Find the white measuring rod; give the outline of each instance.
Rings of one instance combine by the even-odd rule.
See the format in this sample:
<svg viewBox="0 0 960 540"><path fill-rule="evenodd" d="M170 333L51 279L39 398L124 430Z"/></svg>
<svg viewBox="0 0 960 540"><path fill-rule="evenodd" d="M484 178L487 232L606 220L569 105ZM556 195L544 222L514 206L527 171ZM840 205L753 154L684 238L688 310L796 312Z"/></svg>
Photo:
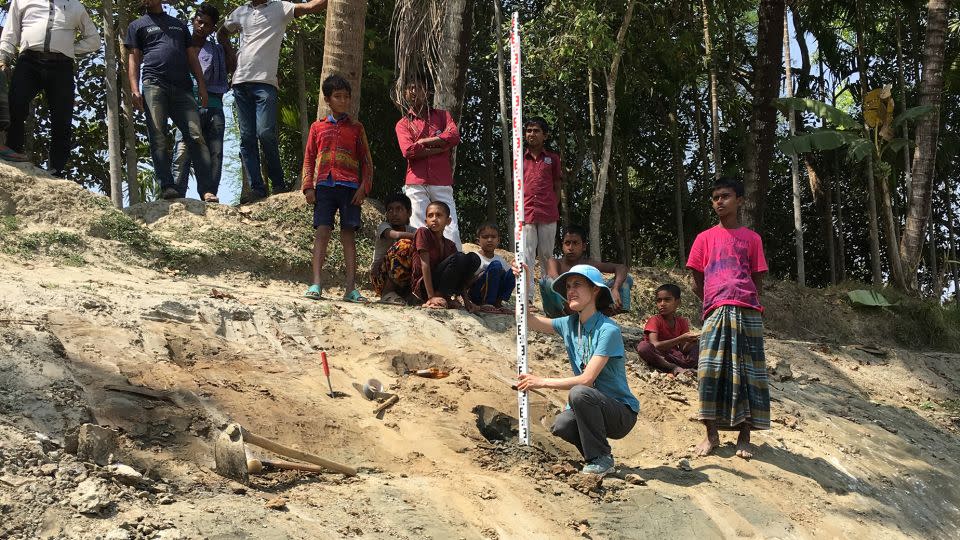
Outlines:
<svg viewBox="0 0 960 540"><path fill-rule="evenodd" d="M514 207L514 241L515 261L521 269L521 274L517 280L515 293L516 301L517 375L528 373L527 356L527 272L531 269L525 269L523 264L525 260L524 208L523 166L523 132L522 111L523 105L521 81L521 49L519 19L519 13L513 12L510 37L511 51L512 130L513 153ZM530 445L528 394L524 391L518 391L519 423L519 440L522 445Z"/></svg>

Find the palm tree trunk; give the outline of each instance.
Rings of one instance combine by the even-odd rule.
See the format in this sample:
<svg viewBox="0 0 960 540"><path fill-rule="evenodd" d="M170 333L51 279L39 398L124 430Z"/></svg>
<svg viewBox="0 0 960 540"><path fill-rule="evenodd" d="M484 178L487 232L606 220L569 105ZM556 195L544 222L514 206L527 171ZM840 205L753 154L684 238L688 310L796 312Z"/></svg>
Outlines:
<svg viewBox="0 0 960 540"><path fill-rule="evenodd" d="M504 24L499 0L492 0L494 7L494 36L496 44L500 116L502 152L504 183L506 198L506 208L513 208L512 149L511 151L510 137L509 116L507 108L507 100L506 79L503 54L503 32ZM508 219L507 228L508 233L507 238L513 238L513 220Z"/></svg>
<svg viewBox="0 0 960 540"><path fill-rule="evenodd" d="M310 123L308 109L309 105L307 96L305 68L303 30L297 28L294 47L295 65L295 74L298 91L298 102L299 122L301 137L301 150L305 149L309 135Z"/></svg>
<svg viewBox="0 0 960 540"><path fill-rule="evenodd" d="M916 130L916 148L914 156L911 197L908 204L906 222L899 249L905 276L909 277L913 287L922 249L924 231L929 214L940 122L940 103L943 86L943 74L948 5L948 0L930 0L927 5L927 24L923 55L923 72L921 80L919 105L929 105L935 107L935 113L925 116L918 122Z"/></svg>
<svg viewBox="0 0 960 540"><path fill-rule="evenodd" d="M103 0L102 7L102 15L104 24L105 53L104 57L108 140L108 156L110 176L110 192L111 200L117 208L123 208L123 199L121 163L122 153L120 146L120 138L119 97L117 85L117 58L116 53L117 41L114 20L113 0Z"/></svg>
<svg viewBox="0 0 960 540"><path fill-rule="evenodd" d="M683 195L686 188L683 162L684 154L683 144L681 140L679 124L676 109L667 114L672 140L672 167L674 171L674 205L676 232L677 236L678 262L679 267L683 267L686 259L686 251L684 234L683 211Z"/></svg>
<svg viewBox="0 0 960 540"><path fill-rule="evenodd" d="M333 73L341 75L352 85L352 99L350 116L355 119L359 118L363 61L365 21L367 6L367 0L329 0L326 15L323 63L321 74L321 81ZM317 119L330 113L325 102L322 97L318 99Z"/></svg>
<svg viewBox="0 0 960 540"><path fill-rule="evenodd" d="M869 239L871 255L871 267L872 283L878 286L882 284L877 208L876 201L876 190L873 165L873 151L866 161L867 190L868 200ZM861 92L861 104L865 103L865 97L868 91L866 58L863 49L863 9L862 0L859 0L857 8L856 44Z"/></svg>
<svg viewBox="0 0 960 540"><path fill-rule="evenodd" d="M744 180L746 198L743 207L743 225L762 230L766 196L769 186L769 170L773 155L776 126L776 110L772 103L779 93L782 58L783 23L785 8L784 0L761 0L758 8L757 59L753 75L753 101L749 135L745 149Z"/></svg>
<svg viewBox="0 0 960 540"><path fill-rule="evenodd" d="M795 152L791 156L791 170L793 203L797 281L801 287L805 286L805 275L804 246L801 210L801 200L798 157ZM784 55L786 68L785 75L786 95L790 98L794 96L793 87L789 29L787 16L785 11L783 22L784 31L783 40ZM789 133L792 138L796 132L796 116L791 106L788 113Z"/></svg>
<svg viewBox="0 0 960 540"><path fill-rule="evenodd" d="M705 49L704 62L709 72L709 87L712 137L713 165L714 178L720 179L721 174L719 130L719 115L717 72L712 55L712 42L710 32L710 18L707 0L701 0L704 44ZM704 177L708 177L709 173L705 168Z"/></svg>
<svg viewBox="0 0 960 540"><path fill-rule="evenodd" d="M605 115L603 150L599 173L591 200L590 219L590 256L596 260L601 260L600 232L599 234L601 213L605 192L611 157L613 140L613 131L617 101L616 96L616 85L627 32L632 18L636 0L628 0L624 16L617 35L616 46L609 73L606 78L607 105Z"/></svg>
<svg viewBox="0 0 960 540"><path fill-rule="evenodd" d="M119 46L122 72L119 76L123 98L124 120L123 124L125 149L124 153L126 168L126 181L128 188L129 203L132 205L143 201L139 181L136 126L135 121L135 112L132 101L132 95L127 74L127 51L120 41ZM130 20L129 12L126 6L120 5L118 9L119 13L119 27L124 35Z"/></svg>
<svg viewBox="0 0 960 540"><path fill-rule="evenodd" d="M469 51L472 32L472 2L468 0L445 0L445 6L440 50L445 51L440 57L437 91L434 98L434 107L450 112L455 121L459 126L465 97L466 85L466 76L469 60ZM453 148L450 153L452 169L456 171L457 148Z"/></svg>

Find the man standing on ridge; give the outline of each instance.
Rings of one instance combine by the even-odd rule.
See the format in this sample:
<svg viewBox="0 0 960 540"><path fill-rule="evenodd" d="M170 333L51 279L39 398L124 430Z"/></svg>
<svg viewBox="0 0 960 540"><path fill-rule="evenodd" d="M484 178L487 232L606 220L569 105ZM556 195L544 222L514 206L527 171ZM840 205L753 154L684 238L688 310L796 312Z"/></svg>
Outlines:
<svg viewBox="0 0 960 540"><path fill-rule="evenodd" d="M10 83L9 100L10 117L6 142L9 148L0 155L13 149L12 160L21 160L25 140L24 126L30 103L42 90L45 95L50 110L51 134L48 170L54 176L63 178L66 173L66 163L72 147L72 122L75 97L75 56L92 53L100 49L100 34L80 0L12 0L0 40L0 69L4 69L12 63L19 47L19 53Z"/></svg>
<svg viewBox="0 0 960 540"><path fill-rule="evenodd" d="M142 0L146 13L128 26L124 44L129 52L128 75L134 107L145 111L150 149L155 175L160 185L162 199L176 199L181 197L173 178L168 117L183 134L199 186L210 186L211 166L209 150L203 138L197 100L194 99L190 77L191 72L198 83L199 107L208 107L208 96L203 72L198 59L199 47L193 44L191 34L186 24L164 12L161 0ZM140 85L142 64L142 91Z"/></svg>
<svg viewBox="0 0 960 540"><path fill-rule="evenodd" d="M261 172L260 151L262 147L273 194L288 190L280 158L277 128L278 106L278 81L277 77L280 49L287 25L296 17L323 12L328 0L313 0L303 3L294 3L283 0L251 0L230 12L218 34L218 43L227 44L232 33L241 33L236 69L233 75L232 88L238 119L241 161L250 180L251 194L239 202L250 203L268 197L268 189Z"/></svg>

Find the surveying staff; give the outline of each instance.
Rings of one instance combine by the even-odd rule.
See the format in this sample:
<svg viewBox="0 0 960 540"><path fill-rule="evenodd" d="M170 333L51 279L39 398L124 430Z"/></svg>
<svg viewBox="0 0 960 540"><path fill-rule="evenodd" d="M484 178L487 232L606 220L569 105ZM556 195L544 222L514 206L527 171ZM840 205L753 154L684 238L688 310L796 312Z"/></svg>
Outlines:
<svg viewBox="0 0 960 540"><path fill-rule="evenodd" d="M24 125L31 101L43 90L48 104L51 126L50 152L48 170L53 176L64 178L67 160L72 146L72 120L75 96L74 57L94 52L100 48L100 34L80 0L12 0L0 40L0 70L12 63L19 47L19 54L10 83L9 100L10 118L6 142L17 154L14 160L18 160L24 148Z"/></svg>
<svg viewBox="0 0 960 540"><path fill-rule="evenodd" d="M562 378L543 378L530 373L519 375L518 389L522 391L539 388L569 389L568 408L557 416L551 429L553 434L576 446L587 462L581 471L585 474L606 474L614 471L614 460L607 438L620 439L626 436L635 425L640 404L630 390L627 382L624 360L625 350L619 326L601 312L613 303L611 292L598 269L588 265L577 265L558 277L553 284L554 290L564 295L573 314L553 319L528 314L528 326L534 330L550 334L558 334L563 338L574 376ZM519 269L514 265L514 272L519 276Z"/></svg>

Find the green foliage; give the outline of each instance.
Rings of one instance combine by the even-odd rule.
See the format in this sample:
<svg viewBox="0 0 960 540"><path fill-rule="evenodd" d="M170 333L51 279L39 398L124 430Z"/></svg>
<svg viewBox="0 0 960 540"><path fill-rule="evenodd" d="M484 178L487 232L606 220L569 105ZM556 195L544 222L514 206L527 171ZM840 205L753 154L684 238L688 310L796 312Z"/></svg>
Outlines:
<svg viewBox="0 0 960 540"><path fill-rule="evenodd" d="M86 244L81 236L71 231L58 230L31 232L21 232L14 216L4 216L0 226L0 252L26 259L31 259L37 256L43 256L52 258L61 264L72 266L81 266L87 263L81 255L87 248Z"/></svg>

